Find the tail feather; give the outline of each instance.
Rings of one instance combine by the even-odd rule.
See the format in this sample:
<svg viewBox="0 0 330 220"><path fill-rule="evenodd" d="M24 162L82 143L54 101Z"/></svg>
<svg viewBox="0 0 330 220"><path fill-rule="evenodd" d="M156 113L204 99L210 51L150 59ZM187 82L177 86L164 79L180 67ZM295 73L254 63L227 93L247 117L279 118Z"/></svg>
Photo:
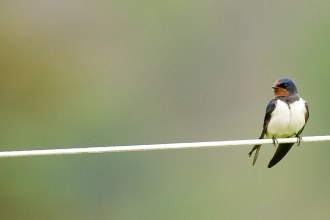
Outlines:
<svg viewBox="0 0 330 220"><path fill-rule="evenodd" d="M249 153L249 156L251 156L254 150L255 151L256 149L255 157L254 155L253 165L255 165L257 159L261 146L262 145L255 145Z"/></svg>
<svg viewBox="0 0 330 220"><path fill-rule="evenodd" d="M286 143L282 144L278 144L280 145L278 146L276 151L273 157L269 163L268 168L270 168L277 164L278 162L282 160L282 159L288 152L294 144L295 143Z"/></svg>

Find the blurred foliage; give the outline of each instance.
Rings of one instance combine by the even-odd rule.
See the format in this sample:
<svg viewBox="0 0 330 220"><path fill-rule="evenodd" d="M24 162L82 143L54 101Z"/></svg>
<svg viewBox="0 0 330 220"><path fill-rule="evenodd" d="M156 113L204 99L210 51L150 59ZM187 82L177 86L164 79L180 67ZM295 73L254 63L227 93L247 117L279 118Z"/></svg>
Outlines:
<svg viewBox="0 0 330 220"><path fill-rule="evenodd" d="M4 1L0 3L0 89L1 151L14 150L186 142L257 138L260 134L266 105L272 97L271 84L280 77L290 77L296 82L300 95L307 100L310 108L310 119L302 135L329 135L328 115L330 106L327 98L329 93L330 21L328 1L199 1L31 1ZM252 159L248 157L249 147L149 152L141 152L0 159L0 183L0 219L233 219L329 219L330 212L327 206L330 197L328 167L329 143L304 143L298 148L293 148L283 161L271 169L265 168L275 149L269 145L263 146L257 165L252 168Z"/></svg>

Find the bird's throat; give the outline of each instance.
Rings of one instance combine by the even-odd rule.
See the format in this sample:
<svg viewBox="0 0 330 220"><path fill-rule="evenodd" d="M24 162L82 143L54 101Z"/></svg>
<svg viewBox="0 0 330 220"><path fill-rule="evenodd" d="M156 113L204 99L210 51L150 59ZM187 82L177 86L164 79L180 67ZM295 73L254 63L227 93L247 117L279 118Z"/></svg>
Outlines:
<svg viewBox="0 0 330 220"><path fill-rule="evenodd" d="M288 96L289 94L289 92L285 89L281 88L278 88L274 89L274 95L275 97L282 96Z"/></svg>

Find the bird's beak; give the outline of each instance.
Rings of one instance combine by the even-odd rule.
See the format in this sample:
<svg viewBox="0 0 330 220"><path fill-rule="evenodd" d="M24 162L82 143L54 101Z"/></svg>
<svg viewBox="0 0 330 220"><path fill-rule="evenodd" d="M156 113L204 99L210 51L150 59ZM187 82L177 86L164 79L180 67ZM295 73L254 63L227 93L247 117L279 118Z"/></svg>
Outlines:
<svg viewBox="0 0 330 220"><path fill-rule="evenodd" d="M277 87L282 83L276 81L272 86L273 89L278 89L281 87Z"/></svg>

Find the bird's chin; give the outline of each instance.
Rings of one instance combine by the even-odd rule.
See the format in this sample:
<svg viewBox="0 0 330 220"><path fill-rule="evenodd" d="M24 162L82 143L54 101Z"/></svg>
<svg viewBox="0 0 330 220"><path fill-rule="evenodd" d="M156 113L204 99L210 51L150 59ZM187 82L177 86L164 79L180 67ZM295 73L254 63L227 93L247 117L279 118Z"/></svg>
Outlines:
<svg viewBox="0 0 330 220"><path fill-rule="evenodd" d="M282 96L288 96L289 94L289 92L285 89L277 87L274 89L274 93L275 97Z"/></svg>

